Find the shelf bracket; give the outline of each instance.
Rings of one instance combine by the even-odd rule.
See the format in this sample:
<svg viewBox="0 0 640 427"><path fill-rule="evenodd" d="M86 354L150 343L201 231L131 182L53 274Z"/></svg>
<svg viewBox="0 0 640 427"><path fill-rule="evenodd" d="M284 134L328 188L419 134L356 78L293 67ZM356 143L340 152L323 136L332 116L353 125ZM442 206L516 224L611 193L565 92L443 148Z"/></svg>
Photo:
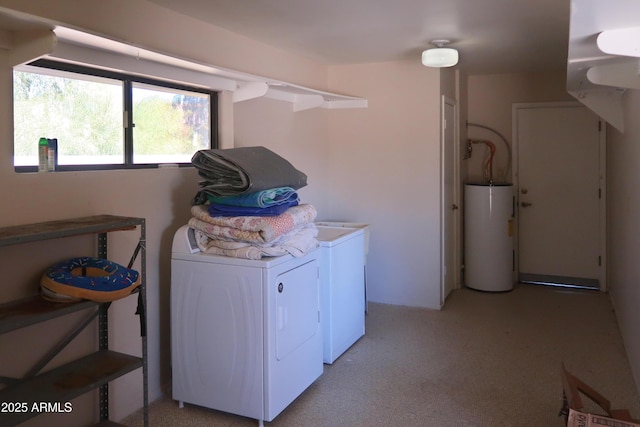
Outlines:
<svg viewBox="0 0 640 427"><path fill-rule="evenodd" d="M54 32L50 30L34 30L32 31L22 31L13 33L13 47L9 51L9 61L11 66L15 66L29 62L39 58L52 52L57 44L57 38Z"/></svg>
<svg viewBox="0 0 640 427"><path fill-rule="evenodd" d="M599 85L611 86L621 88L640 89L640 77L639 72L640 64L640 60L629 62L605 65L597 65L590 68L587 72L587 77L590 82Z"/></svg>
<svg viewBox="0 0 640 427"><path fill-rule="evenodd" d="M249 100L254 99L265 96L269 89L268 84L263 82L251 82L240 85L237 90L233 92L233 103Z"/></svg>
<svg viewBox="0 0 640 427"><path fill-rule="evenodd" d="M293 111L297 112L306 110L320 107L325 103L324 98L320 95L305 95L299 94L295 96L295 100L293 106Z"/></svg>
<svg viewBox="0 0 640 427"><path fill-rule="evenodd" d="M632 28L613 29L600 32L596 41L597 46L602 52L613 55L617 55L633 57L640 57L640 27L630 27Z"/></svg>

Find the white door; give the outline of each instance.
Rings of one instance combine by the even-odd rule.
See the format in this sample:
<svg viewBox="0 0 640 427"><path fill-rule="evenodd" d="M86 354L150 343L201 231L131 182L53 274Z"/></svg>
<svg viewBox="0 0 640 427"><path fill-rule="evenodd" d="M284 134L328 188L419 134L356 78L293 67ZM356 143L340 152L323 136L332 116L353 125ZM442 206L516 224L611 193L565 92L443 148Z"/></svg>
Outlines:
<svg viewBox="0 0 640 427"><path fill-rule="evenodd" d="M312 337L318 333L319 323L319 308L318 283L314 279L318 274L318 264L314 261L310 261L304 264L287 271L277 276L270 290L275 296L276 302L276 328L275 332L276 342L276 357L279 361L284 359Z"/></svg>
<svg viewBox="0 0 640 427"><path fill-rule="evenodd" d="M442 275L441 304L443 305L446 298L455 286L456 279L455 275L457 258L456 253L456 222L455 218L458 211L456 203L456 179L457 169L455 165L455 102L443 96L442 107L441 165L442 199L442 210L441 239Z"/></svg>
<svg viewBox="0 0 640 427"><path fill-rule="evenodd" d="M558 104L515 104L514 109L514 146L517 150L515 164L518 198L518 256L519 278L521 282L585 286L598 289L604 282L602 262L604 248L602 234L604 230L602 200L604 168L600 120L598 116L579 103Z"/></svg>

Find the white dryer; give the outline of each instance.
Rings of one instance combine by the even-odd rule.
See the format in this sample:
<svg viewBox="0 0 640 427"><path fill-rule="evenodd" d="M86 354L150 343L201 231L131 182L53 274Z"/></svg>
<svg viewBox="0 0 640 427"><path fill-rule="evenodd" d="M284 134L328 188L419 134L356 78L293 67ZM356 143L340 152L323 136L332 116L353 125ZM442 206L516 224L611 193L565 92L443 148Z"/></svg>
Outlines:
<svg viewBox="0 0 640 427"><path fill-rule="evenodd" d="M319 304L319 251L314 251L299 259L289 255L261 260L248 260L199 253L190 228L184 225L174 235L171 266L171 335L173 398L181 404L186 402L263 421L271 421L323 373L323 367Z"/></svg>

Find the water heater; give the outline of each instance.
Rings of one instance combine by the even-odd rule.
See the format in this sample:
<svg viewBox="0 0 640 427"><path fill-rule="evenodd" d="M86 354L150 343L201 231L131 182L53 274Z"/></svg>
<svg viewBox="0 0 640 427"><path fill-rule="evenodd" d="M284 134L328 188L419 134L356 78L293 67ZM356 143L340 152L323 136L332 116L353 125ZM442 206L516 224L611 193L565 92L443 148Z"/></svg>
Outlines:
<svg viewBox="0 0 640 427"><path fill-rule="evenodd" d="M465 184L465 240L465 262L465 285L470 288L485 291L496 292L513 290L514 276L513 233L514 201L512 184Z"/></svg>

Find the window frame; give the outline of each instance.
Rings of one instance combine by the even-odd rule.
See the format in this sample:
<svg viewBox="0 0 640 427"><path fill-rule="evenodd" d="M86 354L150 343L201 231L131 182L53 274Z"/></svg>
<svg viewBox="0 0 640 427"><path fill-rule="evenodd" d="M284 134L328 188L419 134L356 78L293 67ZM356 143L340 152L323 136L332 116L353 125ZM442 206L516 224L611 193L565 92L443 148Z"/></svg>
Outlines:
<svg viewBox="0 0 640 427"><path fill-rule="evenodd" d="M61 62L44 59L40 59L25 65L84 75L108 78L121 81L123 85L123 124L124 162L120 164L94 164L72 165L58 165L56 171L122 170L160 168L173 166L182 167L194 167L190 162L144 163L133 163L134 150L133 131L134 126L133 119L133 83L140 83L159 87L205 94L209 96L210 104L209 108L210 116L210 148L218 148L219 144L218 137L218 92L210 89L141 76L85 66L71 63ZM30 172L37 172L38 166L14 166L14 170L19 173Z"/></svg>

